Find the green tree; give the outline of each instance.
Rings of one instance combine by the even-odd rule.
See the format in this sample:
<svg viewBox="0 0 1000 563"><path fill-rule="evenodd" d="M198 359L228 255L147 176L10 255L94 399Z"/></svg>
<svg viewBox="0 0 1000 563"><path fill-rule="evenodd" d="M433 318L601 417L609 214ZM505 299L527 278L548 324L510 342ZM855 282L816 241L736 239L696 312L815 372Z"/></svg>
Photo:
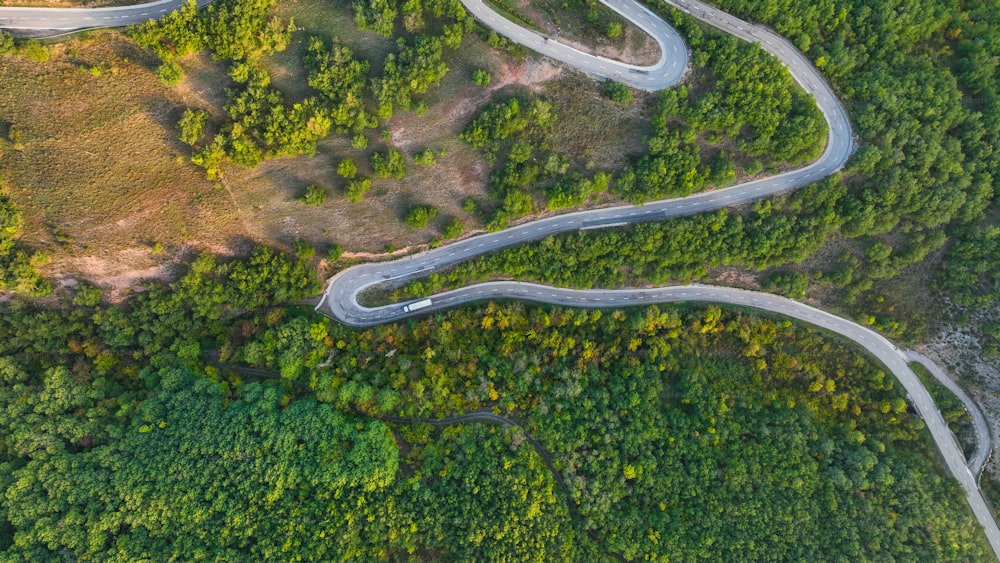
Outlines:
<svg viewBox="0 0 1000 563"><path fill-rule="evenodd" d="M473 71L472 76L473 83L477 86L484 87L482 88L488 87L491 83L492 77L490 73L486 70L477 68Z"/></svg>
<svg viewBox="0 0 1000 563"><path fill-rule="evenodd" d="M459 218L455 217L448 223L442 232L442 237L446 239L452 239L461 236L463 232L463 224Z"/></svg>
<svg viewBox="0 0 1000 563"><path fill-rule="evenodd" d="M353 160L349 158L344 158L338 163L337 172L342 177L349 180L354 178L357 173L357 167Z"/></svg>
<svg viewBox="0 0 1000 563"><path fill-rule="evenodd" d="M13 54L16 50L16 46L14 38L9 32L0 29L0 55L6 55Z"/></svg>
<svg viewBox="0 0 1000 563"><path fill-rule="evenodd" d="M181 141L189 145L195 145L204 135L204 130L208 115L208 111L186 108L178 124Z"/></svg>
<svg viewBox="0 0 1000 563"><path fill-rule="evenodd" d="M302 198L302 202L309 206L318 206L323 204L326 199L326 190L320 186L313 184L311 184L306 187L305 192Z"/></svg>
<svg viewBox="0 0 1000 563"><path fill-rule="evenodd" d="M306 241L296 238L293 244L293 249L296 256L303 260L307 260L311 258L315 255L315 248Z"/></svg>
<svg viewBox="0 0 1000 563"><path fill-rule="evenodd" d="M401 153L394 149L390 148L385 153L379 152L373 153L371 159L371 165L376 177L381 178L390 178L401 179L405 176L406 168L405 161Z"/></svg>
<svg viewBox="0 0 1000 563"><path fill-rule="evenodd" d="M361 177L351 180L346 187L346 196L349 201L356 203L360 201L364 195L372 187L372 182L370 178Z"/></svg>
<svg viewBox="0 0 1000 563"><path fill-rule="evenodd" d="M417 229L421 229L426 227L431 219L435 218L437 214L437 209L432 206L412 206L407 212L405 219L406 223L412 228Z"/></svg>
<svg viewBox="0 0 1000 563"><path fill-rule="evenodd" d="M184 78L184 73L178 62L170 60L163 63L157 68L157 77L160 82L167 86L175 86L181 82Z"/></svg>
<svg viewBox="0 0 1000 563"><path fill-rule="evenodd" d="M433 152L429 148L419 152L414 155L414 161L418 164L426 166L431 166L435 164L436 158Z"/></svg>

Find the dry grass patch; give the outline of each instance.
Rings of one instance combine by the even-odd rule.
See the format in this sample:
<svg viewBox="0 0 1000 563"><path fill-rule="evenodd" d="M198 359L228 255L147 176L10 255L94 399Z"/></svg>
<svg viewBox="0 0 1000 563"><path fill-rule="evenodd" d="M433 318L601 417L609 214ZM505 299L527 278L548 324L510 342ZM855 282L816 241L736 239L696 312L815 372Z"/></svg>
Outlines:
<svg viewBox="0 0 1000 563"><path fill-rule="evenodd" d="M211 182L189 161L191 150L177 139L176 123L185 107L207 108L218 124L231 82L224 67L203 53L180 60L187 78L175 89L156 82L157 60L117 31L100 31L56 45L53 59L38 64L19 57L0 58L0 134L14 126L23 134L19 147L0 147L0 169L25 217L24 242L51 254L47 274L103 281L123 291L145 276L168 276L178 259L202 248L225 253L253 241L288 247L299 238L323 251L335 242L349 251L377 253L431 242L454 216L460 218L468 232L483 225L460 208L465 198L487 200L488 165L456 135L484 106L508 96L507 86L527 88L552 101L560 120L551 140L560 152L585 154L597 168L614 168L645 148L642 139L648 129L648 113L641 102L624 109L601 98L595 81L533 56L519 61L491 49L475 34L466 35L461 49L445 56L451 72L419 100L427 104L425 115L399 111L376 131L368 131L369 149L353 150L343 135L320 142L317 156L273 160L251 171L227 164L221 181ZM278 5L281 17L293 17L299 27L288 50L263 62L291 103L312 95L300 57L311 34L340 39L360 56L372 60L372 73L378 75L384 55L395 47L393 41L355 29L349 3L326 4L317 0L296 0ZM406 155L408 173L402 181L375 179L373 189L356 205L342 195L346 181L334 172L341 158L354 158L362 175L372 176L368 160L374 150L386 150L387 143ZM440 212L427 228L415 232L402 219L412 205L434 205ZM298 201L309 183L325 188L329 197L315 208ZM475 69L487 69L494 77L489 89L473 86L471 76ZM416 165L412 155L426 148L435 152L436 164Z"/></svg>
<svg viewBox="0 0 1000 563"><path fill-rule="evenodd" d="M0 125L17 127L24 136L19 150L9 146L0 156L0 165L13 197L26 216L22 240L51 254L50 271L74 270L70 258L82 255L111 255L124 248L151 247L157 242L169 249L195 239L224 246L228 238L242 231L230 197L205 180L200 170L187 162L188 150L177 141L174 124L184 105L189 102L183 92L162 87L151 70L156 62L117 32L100 32L91 40L72 39L60 47L61 54L46 63L35 63L19 57L0 58Z"/></svg>
<svg viewBox="0 0 1000 563"><path fill-rule="evenodd" d="M351 203L344 196L345 180L336 175L336 167L341 156L352 156L358 165L360 174L371 177L371 172L366 155L346 148L340 140L323 141L320 154L311 158L284 159L265 162L255 170L234 170L222 181L233 193L234 200L243 213L247 233L254 238L289 245L297 238L308 241L321 251L334 242L351 251L374 252L426 243L433 239L451 216L459 216L467 226L475 226L475 219L461 211L461 202L468 196L484 198L487 169L476 154L452 137L431 144L436 153L446 150L433 166L423 166L412 162L412 151L403 151L407 158L407 173L403 180L374 179L372 188L360 203ZM440 209L439 217L426 229L415 231L402 222L406 209L415 204L430 204ZM307 206L298 200L309 183L324 187L328 193L326 201L318 206Z"/></svg>
<svg viewBox="0 0 1000 563"><path fill-rule="evenodd" d="M557 120L549 140L559 152L569 155L578 155L598 169L612 170L621 168L628 163L628 157L643 154L647 151L646 136L653 134L650 120L657 95L639 92L629 106L623 106L606 99L599 92L599 86L590 78L578 73L566 73L565 77L552 83L546 88L544 98L552 103Z"/></svg>

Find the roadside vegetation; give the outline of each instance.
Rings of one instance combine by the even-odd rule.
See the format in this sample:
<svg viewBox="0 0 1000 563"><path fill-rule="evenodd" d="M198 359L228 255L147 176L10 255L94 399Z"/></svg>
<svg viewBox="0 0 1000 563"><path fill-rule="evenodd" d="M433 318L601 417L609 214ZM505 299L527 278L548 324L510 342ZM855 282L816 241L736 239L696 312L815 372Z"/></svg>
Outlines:
<svg viewBox="0 0 1000 563"><path fill-rule="evenodd" d="M957 486L936 463L933 445L893 379L858 352L789 322L711 307L587 311L490 303L359 332L286 304L317 294L314 254L341 259L343 247L299 239L297 222L240 182L247 167L287 188L289 206L351 234L362 232L353 218L328 214L332 200L347 200L371 224L388 215L402 228L442 227L446 239L482 225L496 229L525 214L621 197L637 201L733 182L809 159L822 148L823 124L772 59L668 12L695 49L696 70L686 89L628 101L622 89L565 80L544 89L495 88L501 65L479 59L454 72L458 44L505 46L495 35L473 38L470 21L453 2L359 0L351 5L353 43L316 32L297 40L292 22L268 0L221 0L202 13L189 9L131 33L155 58L112 33L106 41L137 62L103 66L92 51L60 52L44 67L24 53L3 58L0 123L8 135L0 157L14 187L10 201L0 197L0 261L6 286L27 294L47 289L31 267L39 261L21 242L26 229L49 232L53 247L86 254L90 248L75 237L70 179L114 161L120 166L93 180L96 201L126 206L125 184L160 196L172 218L177 200L231 202L235 210L219 216L205 203L202 220L236 224L261 238L276 236L265 227L246 227L265 213L292 224L291 255L257 246L241 261L198 255L180 278L111 306L100 288L83 282L44 303L12 296L0 318L0 547L5 559L457 559L462 560L743 559L986 559L990 554ZM499 274L581 287L700 279L714 268L779 268L841 243L836 259L805 271L771 270L765 280L773 290L800 297L822 286L888 335L912 338L925 319L904 318L884 289L926 256L946 252L956 271L939 282L974 307L993 293L989 220L998 131L991 40L990 11L950 13L913 3L874 19L870 6L750 6L797 41L849 99L864 145L844 174L752 207L619 230L563 235L475 260L405 289L414 294ZM459 158L488 163L489 192L454 194L451 209L431 197L398 197L395 209L378 209L400 180L438 173ZM57 135L72 100L27 95L39 84L54 91L92 87L100 114L79 113L90 145ZM395 141L407 128L434 127L450 94L467 87L478 102L446 134L464 139ZM480 424L436 428L411 418L437 418L481 409L514 417L526 430ZM158 174L184 170L190 193L156 181L136 154L160 154ZM588 106L633 120L627 140L595 118L578 125ZM324 159L324 182L277 167L313 156ZM108 134L135 126L142 134L108 154ZM590 137L638 150L577 151ZM68 153L61 176L43 164ZM93 214L123 220L133 214L95 208ZM183 217L176 237L168 246L191 237ZM221 367L220 361L258 370L250 375ZM750 84L748 67L770 81ZM59 189L31 185L42 175ZM551 457L553 473L531 439Z"/></svg>
<svg viewBox="0 0 1000 563"><path fill-rule="evenodd" d="M895 7L907 16L882 20L877 14L889 8L861 1L840 5L827 1L780 7L774 2L747 3L740 0L719 1L721 8L770 24L804 50L845 97L863 144L840 183L847 191L836 207L843 223L839 233L854 240L844 262L853 275L846 289L874 313L915 320L919 327L941 313L927 286L918 296L899 291L897 279L913 272L904 268L922 260L933 250L947 245L949 258L930 269L941 272L941 288L959 302L973 303L972 294L990 295L997 283L991 276L1000 253L981 260L972 273L959 263L956 273L950 268L974 244L985 243L990 226L995 227L1000 194L995 173L1000 167L1000 153L992 149L1000 142L1000 104L997 69L1000 14L991 3L932 4L907 1ZM870 257L867 250L880 243L889 250ZM963 274L967 283L956 283Z"/></svg>
<svg viewBox="0 0 1000 563"><path fill-rule="evenodd" d="M160 276L190 245L245 252L247 238L290 247L296 237L320 248L351 239L351 250L375 251L432 242L445 233L410 229L404 224L408 207L423 202L463 221L468 230L500 227L524 214L615 200L614 176L647 151L656 96L610 86L615 103L601 97L604 87L572 72L535 86L516 74L543 65L489 33L476 29L457 2L417 2L335 7L310 1L284 6L265 0L225 0L199 12L189 6L161 21L132 28L128 35L149 50L153 59L112 31L86 33L59 46L9 42L14 56L0 58L4 79L0 103L0 130L6 127L15 139L0 156L15 198L26 218L22 239L54 258L42 272L105 280L120 272ZM530 160L546 157L534 183L531 170L483 173L482 159L457 136L485 108L514 98L546 102L558 126L526 141L534 144ZM744 174L739 150L722 137L698 138L705 171L712 161L720 178ZM356 165L349 177L334 173L343 159ZM314 185L314 197L303 207L303 186ZM508 182L530 184L507 198ZM465 212L461 203L471 198L478 202L474 213ZM91 100L80 100L79 92L90 89L101 92ZM155 242L163 252L136 256ZM57 122L45 116L65 114L75 123ZM67 112L51 112L51 104L76 108ZM107 138L125 148L108 153ZM78 222L80 207L87 208L87 222ZM498 165L505 165L506 149L501 148ZM64 147L78 147L70 158Z"/></svg>
<svg viewBox="0 0 1000 563"><path fill-rule="evenodd" d="M1000 140L995 34L1000 26L995 14L977 5L933 10L913 4L906 27L871 24L869 7L837 11L825 3L779 10L770 4L721 3L723 8L771 23L807 52L844 98L862 144L843 172L798 192L737 209L610 232L572 233L478 259L403 290L409 296L498 275L582 287L695 281L724 269L750 272L752 281L760 270L803 262L808 280L808 292L892 337L916 341L942 311L932 294L934 286L962 305L980 307L996 302L998 252L991 252L1000 197L993 171L1000 168L1000 154L992 149ZM663 139L634 166L636 183L615 181L640 200L655 194L682 195L708 174L690 154L697 154L674 121L666 120L668 127L653 139ZM697 47L700 29L677 12L655 7ZM817 146L792 142L784 155L808 155ZM717 103L727 90L722 80L701 98ZM672 109L680 89L663 92L660 102ZM744 170L769 171L771 166L745 158ZM805 20L825 22L822 30L797 28ZM771 151L782 145L782 136L770 136ZM732 167L721 161L715 169L728 176ZM727 120L740 111L719 112ZM753 148L753 140L742 140L742 146ZM671 175L652 174L659 169ZM817 16L828 12L838 17Z"/></svg>
<svg viewBox="0 0 1000 563"><path fill-rule="evenodd" d="M44 254L32 253L18 244L17 237L21 229L22 214L5 192L4 185L0 182L0 291L13 292L36 297L48 294L51 290L51 283L38 274L36 267L46 260Z"/></svg>
<svg viewBox="0 0 1000 563"><path fill-rule="evenodd" d="M936 405L951 430L958 439L967 458L975 452L976 444L976 436L972 417L961 400L934 378L928 370L918 363L910 363L909 366L928 390Z"/></svg>
<svg viewBox="0 0 1000 563"><path fill-rule="evenodd" d="M526 95L490 105L465 127L460 137L495 165L490 180L490 194L499 204L487 223L487 230L503 229L512 221L536 210L532 202L540 194L549 210L577 207L609 192L632 203L691 194L706 187L723 187L741 178L808 161L820 155L826 135L826 123L813 102L794 83L782 65L758 46L746 44L719 32L708 32L684 19L686 37L692 49L692 75L685 85L662 92L652 111L652 130L644 155L632 157L624 169L592 172L593 166L579 163L580 155L569 152L552 140L561 120L545 97ZM632 91L619 84L604 85L605 94L618 104L629 104ZM752 96L754 104L745 103Z"/></svg>
<svg viewBox="0 0 1000 563"><path fill-rule="evenodd" d="M597 0L535 0L531 2L520 2L516 0L490 0L487 4L505 17L527 28L535 30L562 43L567 43L583 51L613 58L637 65L654 64L660 57L659 48L655 41L642 30Z"/></svg>
<svg viewBox="0 0 1000 563"><path fill-rule="evenodd" d="M589 311L492 303L359 332L314 315L310 310L276 305L316 293L316 275L301 261L259 246L249 259L221 263L204 254L172 285L155 284L120 305L106 305L100 289L82 283L66 301L44 305L16 298L0 317L0 485L0 553L13 559L189 559L201 557L236 559L595 559L624 558L866 559L888 557L984 559L989 551L958 487L935 465L930 438L891 377L856 352L790 322L708 307ZM518 420L526 430L477 422L437 428L412 419L435 418L487 409ZM556 473L528 440L538 442ZM260 371L231 371L226 364Z"/></svg>

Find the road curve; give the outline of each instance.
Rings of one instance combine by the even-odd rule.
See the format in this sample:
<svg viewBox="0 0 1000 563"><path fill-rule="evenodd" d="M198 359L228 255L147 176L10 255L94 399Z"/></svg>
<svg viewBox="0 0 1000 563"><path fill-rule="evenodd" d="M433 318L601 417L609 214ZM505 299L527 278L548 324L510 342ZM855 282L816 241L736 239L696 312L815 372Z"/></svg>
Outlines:
<svg viewBox="0 0 1000 563"><path fill-rule="evenodd" d="M818 159L805 167L774 176L687 197L650 202L641 206L628 205L562 214L513 227L500 232L479 235L391 262L363 264L344 270L331 279L323 298L324 311L342 322L356 326L365 326L397 320L405 316L402 304L370 309L357 304L357 295L367 287L389 280L401 282L426 275L430 272L482 254L562 232L661 220L711 211L754 201L769 196L790 191L821 179L841 169L854 150L853 134L848 116L832 91L809 61L786 40L765 28L751 24L693 0L666 0L673 5L712 25L745 39L756 42L783 62L795 80L814 98L828 125L826 148ZM669 44L669 37L658 40L662 44ZM590 67L581 67L583 71L594 72Z"/></svg>
<svg viewBox="0 0 1000 563"><path fill-rule="evenodd" d="M460 0L467 11L502 36L544 55L595 76L612 79L636 88L652 91L660 90L676 84L687 70L688 55L686 45L678 32L647 8L632 0L600 0L603 4L643 30L657 42L660 50L660 56L657 62L648 66L638 66L590 54L561 43L557 39L525 28L507 19L496 12L482 0Z"/></svg>
<svg viewBox="0 0 1000 563"><path fill-rule="evenodd" d="M991 452L991 435L987 421L982 411L972 398L934 362L925 356L915 351L906 351L906 359L911 362L916 362L924 366L932 375L937 380L963 402L972 419L975 432L977 449L968 464L973 475L979 477Z"/></svg>
<svg viewBox="0 0 1000 563"><path fill-rule="evenodd" d="M786 192L824 178L843 167L855 147L850 122L843 107L813 65L787 40L760 26L753 25L695 0L664 0L671 5L707 23L743 39L757 43L782 61L798 84L813 96L829 127L827 145L819 160L798 170L720 190L638 206L624 206L564 214L528 223L499 232L477 236L388 263L363 264L344 270L331 279L316 309L348 325L365 326L397 321L415 313L405 311L402 303L368 309L358 303L358 295L366 288L387 281L403 282L487 252L562 232L665 219L723 208ZM509 298L579 307L613 307L683 301L706 302L745 306L782 314L830 330L855 341L886 366L906 389L911 403L926 423L948 469L964 488L968 502L995 554L1000 554L1000 531L959 446L929 394L907 364L905 353L875 331L815 308L774 295L729 288L697 285L634 290L571 290L518 282L489 282L434 295L430 306L419 310L418 314L485 299ZM594 68L564 61L589 73L600 75ZM662 45L670 42L666 37L657 40Z"/></svg>
<svg viewBox="0 0 1000 563"><path fill-rule="evenodd" d="M900 349L882 335L867 327L816 308L776 295L733 288L701 285L676 286L646 289L604 290L575 290L522 282L502 281L483 283L434 295L432 306L420 311L436 310L487 299L514 299L582 308L605 308L681 302L711 303L747 307L784 315L832 331L857 343L884 365L897 379L906 391L910 402L925 422L941 454L946 467L965 489L967 500L975 516L983 527L987 538L995 553L1000 551L1000 531L978 487L974 470L968 466L962 450L927 390L909 366L908 361L919 356L912 352ZM972 467L982 467L977 456ZM985 438L980 437L984 444L989 444L988 433Z"/></svg>
<svg viewBox="0 0 1000 563"><path fill-rule="evenodd" d="M556 38L548 37L513 23L497 13L482 0L461 0L468 12L503 36L547 56L596 76L613 79L637 88L653 91L668 87L676 83L686 71L688 58L685 42L676 31L648 9L633 0L600 0L605 5L642 29L657 41L660 51L658 62L648 66L638 66L590 54L561 43ZM185 4L185 0L158 0L154 2L130 6L98 8L60 8L0 7L0 27L19 35L30 35L35 37L56 36L79 30L130 25L161 17ZM199 6L207 5L213 0L197 0Z"/></svg>

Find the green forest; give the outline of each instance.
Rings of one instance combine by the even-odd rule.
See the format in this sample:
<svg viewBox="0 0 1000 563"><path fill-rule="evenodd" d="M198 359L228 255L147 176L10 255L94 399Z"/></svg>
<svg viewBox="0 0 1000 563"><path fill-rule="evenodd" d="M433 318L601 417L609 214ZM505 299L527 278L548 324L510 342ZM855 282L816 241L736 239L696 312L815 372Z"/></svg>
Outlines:
<svg viewBox="0 0 1000 563"><path fill-rule="evenodd" d="M0 322L0 488L0 547L6 559L500 559L563 560L646 559L984 559L989 553L959 489L934 462L932 442L892 378L857 351L813 330L753 313L706 307L660 307L589 311L488 302L413 321L358 331L283 303L316 293L315 277L302 261L260 247L248 259L222 263L202 254L181 279L169 285L153 285L121 306L101 304L101 290L82 283L65 302L44 304L18 299L8 304ZM481 411L507 417L514 425L470 421L436 426L428 421Z"/></svg>

